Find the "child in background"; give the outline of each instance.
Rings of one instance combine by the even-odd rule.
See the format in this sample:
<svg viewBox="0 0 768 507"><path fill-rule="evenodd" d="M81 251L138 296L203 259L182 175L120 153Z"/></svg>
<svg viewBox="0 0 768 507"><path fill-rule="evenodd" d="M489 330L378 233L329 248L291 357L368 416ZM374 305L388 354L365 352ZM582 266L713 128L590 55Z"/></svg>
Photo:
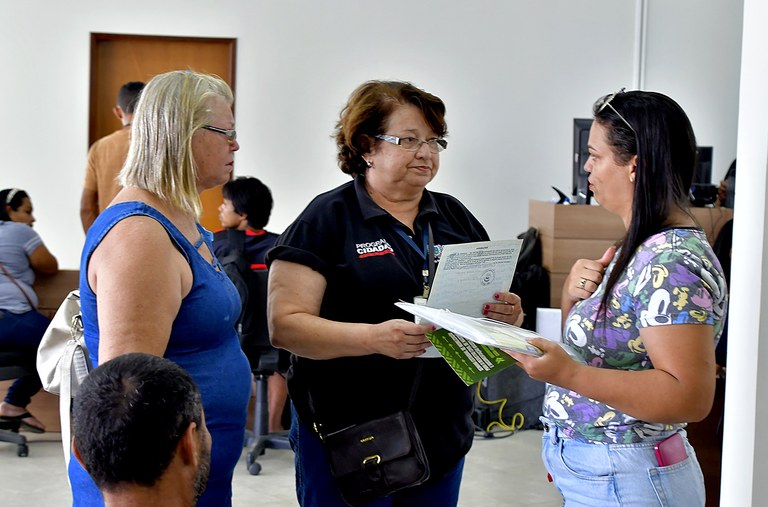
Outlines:
<svg viewBox="0 0 768 507"><path fill-rule="evenodd" d="M223 201L219 208L219 219L224 229L214 234L214 253L220 260L230 252L227 229L233 229L244 232L244 256L252 270L266 269L265 258L267 251L273 247L279 235L264 229L270 217L273 201L269 188L255 177L239 177L228 182L222 187ZM288 354L280 350L280 363L278 372L270 376L268 382L269 431L273 432L283 430L282 417L288 394L284 373L288 367Z"/></svg>

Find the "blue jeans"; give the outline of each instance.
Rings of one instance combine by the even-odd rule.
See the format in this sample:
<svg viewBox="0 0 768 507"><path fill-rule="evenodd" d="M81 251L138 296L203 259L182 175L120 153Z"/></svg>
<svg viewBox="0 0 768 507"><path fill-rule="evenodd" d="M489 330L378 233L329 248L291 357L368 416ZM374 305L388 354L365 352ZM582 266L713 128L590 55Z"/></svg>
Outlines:
<svg viewBox="0 0 768 507"><path fill-rule="evenodd" d="M592 507L600 506L643 507L655 506L672 507L693 507L705 505L704 479L693 448L688 442L684 430L680 430L687 450L688 458L677 464L662 467L658 466L654 450L655 441L630 444L591 444L563 437L561 432L552 424L542 418L545 423L542 450L542 459L556 486L564 499L564 505Z"/></svg>
<svg viewBox="0 0 768 507"><path fill-rule="evenodd" d="M299 505L303 507L347 507L332 476L325 452L319 437L302 423L292 406L292 422L289 436L295 455L296 490ZM424 484L403 490L392 495L366 504L366 507L420 507L435 506L448 507L457 505L464 463L463 457L455 467L442 477L431 479Z"/></svg>
<svg viewBox="0 0 768 507"><path fill-rule="evenodd" d="M9 387L5 402L20 407L26 407L30 402L32 396L42 389L42 384L36 370L36 360L37 350L43 335L49 324L49 320L41 314L33 310L20 314L16 314L0 309L0 348L4 350L18 351L24 354L26 360L20 365L30 369L32 373L19 378Z"/></svg>

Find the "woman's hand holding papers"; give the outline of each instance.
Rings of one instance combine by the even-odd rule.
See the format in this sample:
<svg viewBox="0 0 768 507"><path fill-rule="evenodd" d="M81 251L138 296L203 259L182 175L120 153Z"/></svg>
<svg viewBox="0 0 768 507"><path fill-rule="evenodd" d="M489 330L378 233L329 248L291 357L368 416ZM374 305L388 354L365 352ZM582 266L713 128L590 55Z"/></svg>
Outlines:
<svg viewBox="0 0 768 507"><path fill-rule="evenodd" d="M521 298L515 294L510 292L498 292L494 294L494 302L485 303L482 310L482 314L486 317L514 325L519 326L523 323L524 316L521 303Z"/></svg>
<svg viewBox="0 0 768 507"><path fill-rule="evenodd" d="M543 353L540 357L504 350L517 361L519 366L533 379L558 385L567 388L576 374L578 369L584 366L573 359L560 344L544 338L533 338L528 340L528 343L540 349Z"/></svg>

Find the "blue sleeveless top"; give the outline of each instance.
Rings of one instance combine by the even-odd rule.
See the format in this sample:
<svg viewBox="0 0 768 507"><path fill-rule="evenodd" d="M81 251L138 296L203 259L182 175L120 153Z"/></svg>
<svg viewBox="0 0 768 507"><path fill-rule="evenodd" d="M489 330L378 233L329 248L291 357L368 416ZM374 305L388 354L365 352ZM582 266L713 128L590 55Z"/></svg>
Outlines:
<svg viewBox="0 0 768 507"><path fill-rule="evenodd" d="M98 365L98 349L99 339L97 297L88 285L87 273L90 256L113 226L125 218L138 215L151 217L164 227L173 243L189 263L193 276L193 286L183 301L172 326L170 337L164 357L182 366L197 383L201 392L207 426L212 438L211 467L207 489L199 501L198 506L231 506L231 486L233 471L242 452L251 382L250 366L240 347L234 325L240 313L240 301L237 291L224 272L214 268L164 215L150 206L139 202L125 202L111 206L99 215L88 232L81 258L80 283L81 305L85 338L94 367ZM102 495L76 459L70 459L69 473L75 506L103 506ZM198 224L199 231L212 252L212 235Z"/></svg>

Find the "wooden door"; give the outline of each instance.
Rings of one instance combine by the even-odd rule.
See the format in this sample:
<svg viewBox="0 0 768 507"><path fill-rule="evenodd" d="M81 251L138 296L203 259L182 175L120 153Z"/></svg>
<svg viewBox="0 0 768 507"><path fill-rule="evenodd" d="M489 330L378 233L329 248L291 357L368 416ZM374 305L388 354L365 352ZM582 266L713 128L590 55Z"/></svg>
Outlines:
<svg viewBox="0 0 768 507"><path fill-rule="evenodd" d="M155 75L173 70L192 70L216 74L229 84L234 93L236 39L151 36L118 34L91 33L91 74L89 136L89 144L122 127L112 112L120 86L129 81L147 81ZM217 209L222 200L221 187L204 191L200 197L204 208L200 223L209 230L221 229Z"/></svg>

